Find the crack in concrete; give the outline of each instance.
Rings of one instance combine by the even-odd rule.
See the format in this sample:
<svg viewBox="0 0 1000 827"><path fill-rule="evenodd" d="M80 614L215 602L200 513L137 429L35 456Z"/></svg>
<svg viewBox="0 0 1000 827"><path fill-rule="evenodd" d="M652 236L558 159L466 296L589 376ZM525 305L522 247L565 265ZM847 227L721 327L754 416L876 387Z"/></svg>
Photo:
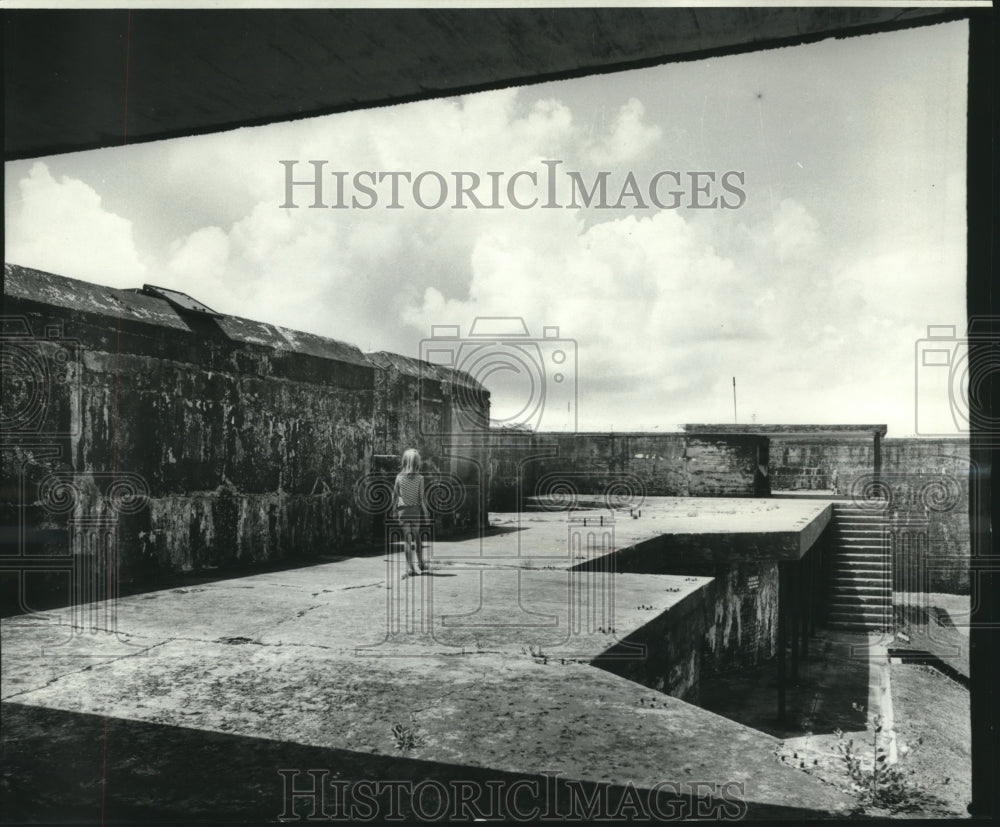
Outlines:
<svg viewBox="0 0 1000 827"><path fill-rule="evenodd" d="M98 663L91 663L79 669L59 674L49 679L42 685L25 689L10 695L3 696L2 700L6 702L26 694L46 689L62 679L91 670L99 666L110 666L119 661L143 655L150 650L166 644L170 640L164 640L146 647L139 651L115 657L109 660Z"/></svg>
<svg viewBox="0 0 1000 827"><path fill-rule="evenodd" d="M444 699L466 690L474 691L486 683L492 670L487 669L482 672L479 680L475 681L470 684L457 686L457 687L438 696L434 702L426 706L412 709L410 715L415 715L433 708L439 705Z"/></svg>
<svg viewBox="0 0 1000 827"><path fill-rule="evenodd" d="M266 643L257 639L249 639L245 645L265 647L290 647L313 648L341 652L348 652L352 650L345 647L334 647L321 644L316 644L289 642ZM175 637L166 642L186 642L206 644L225 645L232 645L219 638L213 639L203 639L184 637Z"/></svg>
<svg viewBox="0 0 1000 827"><path fill-rule="evenodd" d="M341 591L342 590L347 590L380 586L382 586L385 581L379 581L375 583L363 584L351 586L342 587Z"/></svg>

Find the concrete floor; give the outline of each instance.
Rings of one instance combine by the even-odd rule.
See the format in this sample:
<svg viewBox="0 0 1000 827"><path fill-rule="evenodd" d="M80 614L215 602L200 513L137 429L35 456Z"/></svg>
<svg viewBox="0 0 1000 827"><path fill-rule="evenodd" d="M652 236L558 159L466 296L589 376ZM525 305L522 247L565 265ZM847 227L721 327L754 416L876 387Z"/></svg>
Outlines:
<svg viewBox="0 0 1000 827"><path fill-rule="evenodd" d="M846 794L781 760L779 738L591 666L587 661L616 638L684 600L705 578L618 574L616 633L593 629L565 638L566 594L574 576L564 549L565 515L542 514L522 523L515 547L502 529L490 537L437 543L431 576L403 579L400 551L121 598L114 607L94 606L109 631L71 633L64 611L6 618L0 627L4 651L2 667L4 778L1 790L4 813L36 819L98 816L125 818L277 817L285 806L282 768L327 768L336 779L398 779L538 780L548 774L612 790L673 790L682 807L702 806L706 788L718 804L722 785L734 784L750 818L795 818L846 813L852 802ZM628 526L632 533L661 533L650 524Z"/></svg>

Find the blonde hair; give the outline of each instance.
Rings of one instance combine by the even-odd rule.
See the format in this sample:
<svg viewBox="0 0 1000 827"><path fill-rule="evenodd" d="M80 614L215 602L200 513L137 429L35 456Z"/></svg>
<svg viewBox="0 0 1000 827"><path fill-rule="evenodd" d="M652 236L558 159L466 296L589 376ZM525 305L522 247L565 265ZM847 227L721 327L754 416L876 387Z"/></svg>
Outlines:
<svg viewBox="0 0 1000 827"><path fill-rule="evenodd" d="M401 472L407 474L413 474L419 472L421 464L421 458L419 452L415 449L411 448L404 451L402 457Z"/></svg>

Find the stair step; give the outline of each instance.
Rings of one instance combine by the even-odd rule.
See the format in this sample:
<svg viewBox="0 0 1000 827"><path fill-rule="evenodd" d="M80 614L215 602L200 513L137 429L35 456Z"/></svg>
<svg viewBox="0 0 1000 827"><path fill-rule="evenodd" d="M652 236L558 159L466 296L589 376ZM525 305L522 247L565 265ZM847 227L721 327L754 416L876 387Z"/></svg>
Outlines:
<svg viewBox="0 0 1000 827"><path fill-rule="evenodd" d="M871 609L863 609L850 607L842 609L836 610L831 607L827 614L828 620L836 621L857 622L877 622L884 623L892 620L892 613L886 609L881 610Z"/></svg>
<svg viewBox="0 0 1000 827"><path fill-rule="evenodd" d="M837 592L831 595L828 601L828 605L831 609L838 607L857 607L876 608L882 610L886 609L891 604L886 593L879 593L866 595Z"/></svg>
<svg viewBox="0 0 1000 827"><path fill-rule="evenodd" d="M831 563L851 563L855 561L875 561L887 564L892 561L892 555L885 550L874 548L851 548L853 549L838 550L830 554L829 559Z"/></svg>
<svg viewBox="0 0 1000 827"><path fill-rule="evenodd" d="M848 509L836 507L834 514L839 519L884 519L888 512L883 509Z"/></svg>
<svg viewBox="0 0 1000 827"><path fill-rule="evenodd" d="M888 533L889 527L887 523L881 522L872 522L868 523L858 523L847 525L837 525L836 536L843 536L847 533L858 533L867 535Z"/></svg>
<svg viewBox="0 0 1000 827"><path fill-rule="evenodd" d="M855 499L847 502L839 502L834 504L834 508L840 511L870 511L879 508L884 508L888 506L890 500L880 499L867 499L859 501Z"/></svg>
<svg viewBox="0 0 1000 827"><path fill-rule="evenodd" d="M851 582L843 581L835 584L828 590L827 594L842 593L887 594L891 595L893 592L892 586L887 579L882 581L869 581L865 583Z"/></svg>
<svg viewBox="0 0 1000 827"><path fill-rule="evenodd" d="M835 509L834 516L839 520L866 519L872 518L883 519L888 515L888 511L880 509Z"/></svg>
<svg viewBox="0 0 1000 827"><path fill-rule="evenodd" d="M859 614L854 611L850 611L827 616L827 621L846 623L863 623L875 627L884 628L892 625L894 621L890 614L884 613L875 613Z"/></svg>
<svg viewBox="0 0 1000 827"><path fill-rule="evenodd" d="M870 577L874 576L886 579L891 579L891 572L890 568L877 562L854 561L849 565L835 566L832 570L832 575L836 578L841 578L855 576L861 576Z"/></svg>
<svg viewBox="0 0 1000 827"><path fill-rule="evenodd" d="M833 567L830 572L832 581L854 579L869 579L888 580L892 579L892 571L891 567L874 564L862 563L857 565L853 564Z"/></svg>
<svg viewBox="0 0 1000 827"><path fill-rule="evenodd" d="M851 593L866 594L889 594L893 591L888 584L888 580L883 581L877 581L867 584L861 584L847 581L835 582L830 589L831 594Z"/></svg>
<svg viewBox="0 0 1000 827"><path fill-rule="evenodd" d="M839 568L850 567L856 563L869 564L875 564L887 568L891 568L891 558L887 555L876 552L850 552L830 558L833 566Z"/></svg>
<svg viewBox="0 0 1000 827"><path fill-rule="evenodd" d="M846 543L859 543L889 545L893 536L887 532L878 532L862 533L843 534L837 535L831 538L832 545L836 546Z"/></svg>
<svg viewBox="0 0 1000 827"><path fill-rule="evenodd" d="M885 531L853 531L849 533L842 532L832 539L836 543L850 543L854 542L869 543L884 543L891 539L891 535Z"/></svg>
<svg viewBox="0 0 1000 827"><path fill-rule="evenodd" d="M865 517L872 516L882 516L887 513L887 509L883 508L871 508L852 506L846 506L836 505L833 512L839 517L852 517L861 516Z"/></svg>
<svg viewBox="0 0 1000 827"><path fill-rule="evenodd" d="M826 625L829 629L833 630L853 632L872 632L886 630L891 632L891 625L883 623L863 623L836 621L827 621Z"/></svg>
<svg viewBox="0 0 1000 827"><path fill-rule="evenodd" d="M836 583L843 581L858 582L869 582L874 583L892 580L891 573L887 570L869 570L845 570L835 571L831 573L831 582Z"/></svg>

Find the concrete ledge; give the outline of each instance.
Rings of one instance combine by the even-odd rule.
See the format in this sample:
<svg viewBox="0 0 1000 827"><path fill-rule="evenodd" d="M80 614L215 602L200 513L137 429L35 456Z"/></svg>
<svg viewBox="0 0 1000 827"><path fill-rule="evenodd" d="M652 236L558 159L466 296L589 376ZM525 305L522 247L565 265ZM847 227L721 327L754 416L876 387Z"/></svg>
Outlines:
<svg viewBox="0 0 1000 827"><path fill-rule="evenodd" d="M787 807L790 815L845 812L850 800L839 792L775 761L776 739L598 669L574 663L543 665L530 658L483 654L462 657L374 658L341 655L316 647L241 645L173 640L142 658L124 658L60 680L18 698L18 703L137 722L327 748L332 771L341 779L366 778L387 758L399 757L391 727L403 723L421 733L421 744L405 758L452 766L453 777L463 777L468 768L536 775L557 772L564 777L648 789L663 781L742 784L744 801L778 815ZM279 802L281 790L273 765L255 769L266 788L258 793ZM17 743L4 746L8 763Z"/></svg>
<svg viewBox="0 0 1000 827"><path fill-rule="evenodd" d="M399 552L122 598L104 621L115 620L117 633L98 632L70 638L57 613L4 619L3 701L62 712L71 723L86 715L107 716L128 726L159 726L179 734L193 731L327 749L336 778L366 778L389 760L432 762L448 777L464 778L466 772L535 775L554 772L589 783L651 789L664 782L734 783L749 811L775 817L846 813L849 797L775 760L776 739L670 696L696 697L709 577L613 574L607 569L575 570L565 515L541 515L531 528L435 544L430 575L400 578L405 564ZM399 723L420 733L420 745L402 760L392 730ZM28 759L16 752L26 741L4 744L7 762L19 767ZM273 766L256 769L280 796ZM607 559L596 546L586 553Z"/></svg>

